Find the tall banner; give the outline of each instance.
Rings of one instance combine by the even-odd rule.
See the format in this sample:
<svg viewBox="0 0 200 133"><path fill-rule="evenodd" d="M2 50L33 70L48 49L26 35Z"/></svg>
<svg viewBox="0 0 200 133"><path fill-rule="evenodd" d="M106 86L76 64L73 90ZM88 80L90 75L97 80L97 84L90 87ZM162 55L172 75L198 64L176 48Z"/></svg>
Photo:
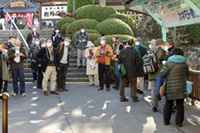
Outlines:
<svg viewBox="0 0 200 133"><path fill-rule="evenodd" d="M184 0L173 0L173 1L166 3L162 5L159 5L158 8L163 24L164 27L167 28L178 26L187 25L191 24L198 23L200 22L200 16L195 13L193 9L189 6L188 6L184 8L180 7L182 6L180 5L185 3ZM196 4L195 2L194 4Z"/></svg>

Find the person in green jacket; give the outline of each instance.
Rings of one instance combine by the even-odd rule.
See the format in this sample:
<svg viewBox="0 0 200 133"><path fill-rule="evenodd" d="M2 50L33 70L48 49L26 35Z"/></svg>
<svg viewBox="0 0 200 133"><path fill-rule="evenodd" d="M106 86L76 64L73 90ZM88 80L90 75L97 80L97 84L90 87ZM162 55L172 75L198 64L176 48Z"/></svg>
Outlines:
<svg viewBox="0 0 200 133"><path fill-rule="evenodd" d="M169 57L168 56L164 50L162 48L163 44L164 46L164 41L161 39L157 39L156 42L156 44L151 43L149 47L150 47L150 51L152 52L153 51L159 50L156 53L156 59L158 63L159 69L158 71L153 74L149 74L148 77L149 81L151 81L151 98L152 110L153 112L157 112L158 103L157 96L156 78L162 69L163 67L163 63L161 62L165 60Z"/></svg>
<svg viewBox="0 0 200 133"><path fill-rule="evenodd" d="M4 46L1 42L0 44L2 49L0 49L0 91L3 91L2 90L3 81L7 82L5 81L10 81L10 79L7 66L6 62L9 58L8 54L6 53L8 52L5 52ZM4 86L4 91L3 89L4 92L8 92L7 89L8 86Z"/></svg>

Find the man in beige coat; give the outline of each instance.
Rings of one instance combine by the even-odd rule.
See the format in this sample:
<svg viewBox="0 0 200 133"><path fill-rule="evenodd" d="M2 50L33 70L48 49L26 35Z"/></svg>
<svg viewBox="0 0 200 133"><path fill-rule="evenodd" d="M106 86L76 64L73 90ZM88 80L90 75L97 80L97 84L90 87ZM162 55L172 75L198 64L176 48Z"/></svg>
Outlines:
<svg viewBox="0 0 200 133"><path fill-rule="evenodd" d="M98 74L98 62L96 65L96 59L95 55L96 51L96 47L94 47L94 44L90 41L88 41L87 44L86 48L87 48L85 52L85 56L87 60L87 65L86 74L88 75L89 81L90 82L89 86L93 86L94 84L94 82L96 87L100 86L99 85ZM94 74L94 80L93 82L93 77L92 77Z"/></svg>

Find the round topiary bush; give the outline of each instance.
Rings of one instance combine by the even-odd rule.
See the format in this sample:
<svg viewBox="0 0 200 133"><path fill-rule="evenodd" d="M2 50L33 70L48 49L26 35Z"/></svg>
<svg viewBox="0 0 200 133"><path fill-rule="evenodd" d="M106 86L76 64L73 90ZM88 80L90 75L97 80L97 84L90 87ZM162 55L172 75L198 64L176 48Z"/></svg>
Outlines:
<svg viewBox="0 0 200 133"><path fill-rule="evenodd" d="M69 24L70 26L70 23L65 23L61 28L61 33L64 37L65 36L66 30Z"/></svg>
<svg viewBox="0 0 200 133"><path fill-rule="evenodd" d="M119 13L114 13L116 14L112 14L107 18L117 18L128 24L131 28L135 36L138 32L138 25L136 21L132 18L125 14Z"/></svg>
<svg viewBox="0 0 200 133"><path fill-rule="evenodd" d="M56 28L57 26L60 30L64 24L67 23L71 23L75 21L77 19L73 18L62 18L64 19L60 19L56 24Z"/></svg>
<svg viewBox="0 0 200 133"><path fill-rule="evenodd" d="M112 14L115 14L116 12L117 11L113 8L108 6L94 5L89 5L81 7L80 8L76 10L75 18L78 19L94 19L98 21L98 22L102 22L105 19Z"/></svg>
<svg viewBox="0 0 200 133"><path fill-rule="evenodd" d="M112 43L112 38L113 36L117 36L119 39L119 40L121 43L125 40L131 39L135 40L136 39L132 36L126 35L117 34L113 35L107 35L103 37L106 37L106 41L108 41L106 43L112 47L113 41ZM101 45L100 42L100 38L102 37L100 37L95 40L97 41L94 41L94 44L96 47Z"/></svg>
<svg viewBox="0 0 200 133"><path fill-rule="evenodd" d="M99 34L101 36L99 32L95 30L91 29L86 29L86 33L91 34L89 35L94 34ZM80 30L79 30L75 32L72 37L72 41L74 41L74 39L76 35L76 34L80 32Z"/></svg>
<svg viewBox="0 0 200 133"><path fill-rule="evenodd" d="M129 25L122 21L122 20L114 18L109 18L105 20L97 25L96 24L95 30L96 30L102 35L106 35L121 34L133 36L133 32Z"/></svg>
<svg viewBox="0 0 200 133"><path fill-rule="evenodd" d="M79 19L81 20L77 20L70 24L67 28L66 32L66 36L70 37L71 38L76 31L80 30L81 25L82 26L85 26L87 30L88 29L94 29L95 27L99 22L95 20L91 19Z"/></svg>

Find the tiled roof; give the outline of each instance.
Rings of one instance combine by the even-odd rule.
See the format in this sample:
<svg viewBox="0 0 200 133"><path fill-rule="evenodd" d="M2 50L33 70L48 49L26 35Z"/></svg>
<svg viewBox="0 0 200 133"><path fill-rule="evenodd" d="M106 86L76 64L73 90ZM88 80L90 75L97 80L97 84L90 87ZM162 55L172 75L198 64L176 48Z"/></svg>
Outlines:
<svg viewBox="0 0 200 133"><path fill-rule="evenodd" d="M9 6L5 8L4 7L4 12L15 13L19 13L26 12L26 6L25 8L19 7L12 8ZM40 6L38 3L30 2L31 3L36 7L30 7L28 8L28 12L36 12L37 10ZM7 0L0 0L0 5L4 5L10 1Z"/></svg>

